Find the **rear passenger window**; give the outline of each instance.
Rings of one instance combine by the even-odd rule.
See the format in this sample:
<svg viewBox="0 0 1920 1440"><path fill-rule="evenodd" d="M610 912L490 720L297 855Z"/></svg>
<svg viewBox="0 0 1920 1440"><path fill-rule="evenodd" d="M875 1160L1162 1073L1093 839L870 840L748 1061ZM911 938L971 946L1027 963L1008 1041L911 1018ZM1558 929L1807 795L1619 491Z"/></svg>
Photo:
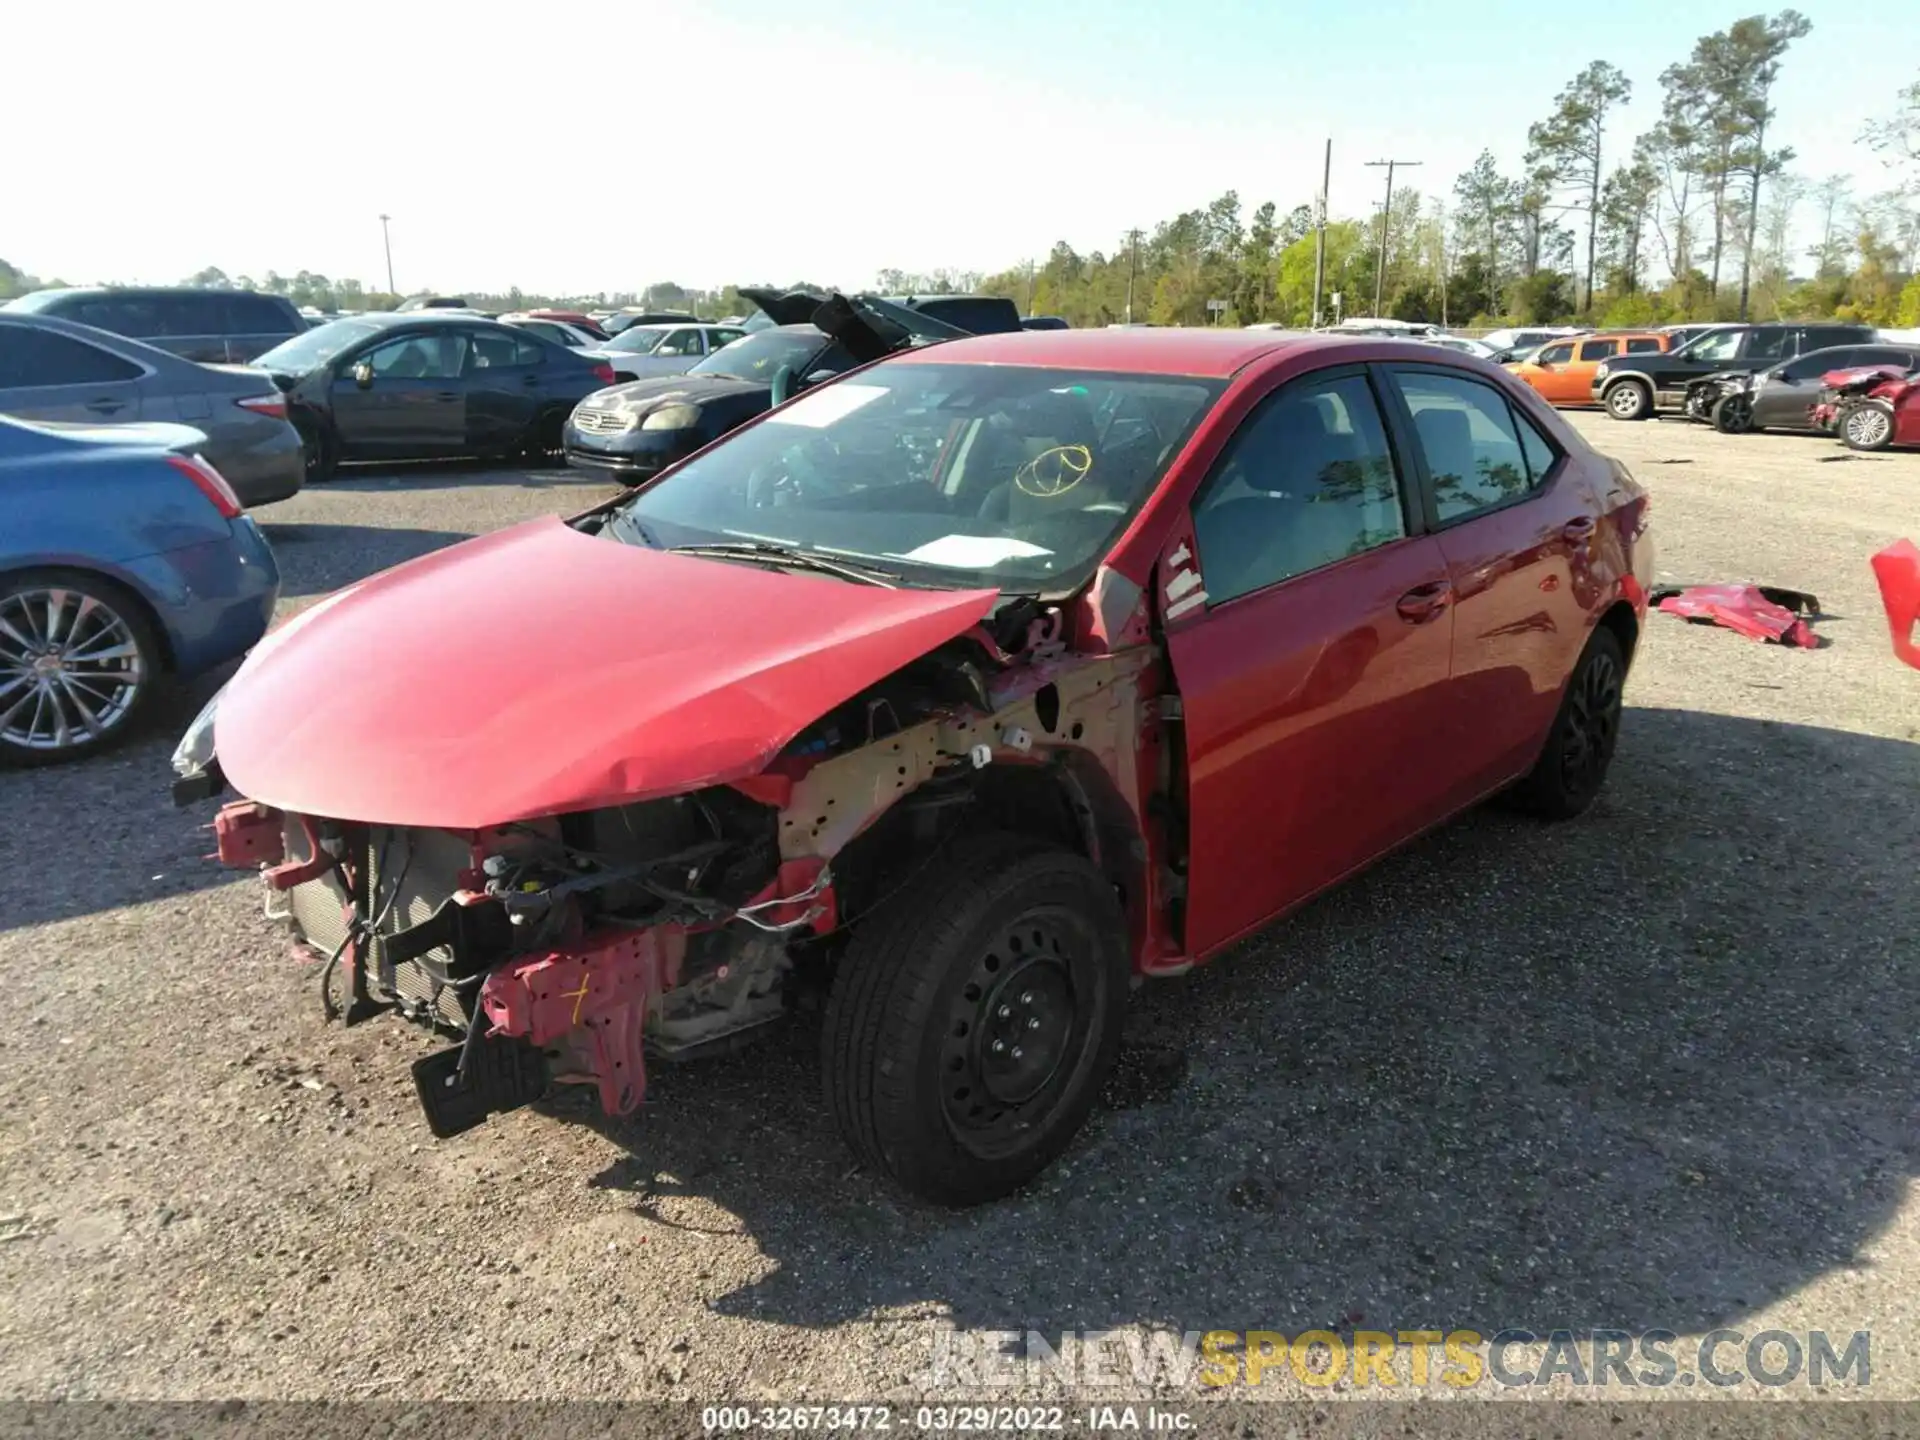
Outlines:
<svg viewBox="0 0 1920 1440"><path fill-rule="evenodd" d="M1582 362L1596 362L1609 359L1618 353L1618 341L1611 339L1582 342L1578 349L1578 359Z"/></svg>
<svg viewBox="0 0 1920 1440"><path fill-rule="evenodd" d="M0 388L77 385L122 382L137 379L143 372L139 366L94 346L61 334L19 326L0 327Z"/></svg>
<svg viewBox="0 0 1920 1440"><path fill-rule="evenodd" d="M470 338L472 342L470 368L474 369L497 368L510 368L515 365L520 343L512 336L489 332L474 332Z"/></svg>
<svg viewBox="0 0 1920 1440"><path fill-rule="evenodd" d="M1637 354L1662 353L1661 341L1654 337L1636 337L1626 340L1626 353L1630 355Z"/></svg>
<svg viewBox="0 0 1920 1440"><path fill-rule="evenodd" d="M544 363L546 353L543 347L529 340L520 339L515 342L515 351L514 364L521 367L531 367Z"/></svg>
<svg viewBox="0 0 1920 1440"><path fill-rule="evenodd" d="M1504 396L1493 387L1472 379L1413 370L1396 370L1396 378L1412 416L1417 438L1431 479L1437 518L1442 523L1459 520L1520 498L1532 489L1537 464L1542 475L1551 464L1552 450L1535 430L1515 417ZM1522 440L1522 432L1531 434L1535 456L1531 460Z"/></svg>
<svg viewBox="0 0 1920 1440"><path fill-rule="evenodd" d="M1406 528L1394 464L1377 404L1365 378L1356 376L1290 386L1265 403L1234 435L1193 509L1195 536L1211 602L1218 603L1323 567L1405 536Z"/></svg>
<svg viewBox="0 0 1920 1440"><path fill-rule="evenodd" d="M225 298L226 323L223 328L225 333L251 335L289 335L295 333L294 319L284 307L262 296L239 294Z"/></svg>
<svg viewBox="0 0 1920 1440"><path fill-rule="evenodd" d="M152 333L164 337L189 337L223 335L230 333L224 312L226 297L194 295L164 295L154 297L150 300L158 328Z"/></svg>

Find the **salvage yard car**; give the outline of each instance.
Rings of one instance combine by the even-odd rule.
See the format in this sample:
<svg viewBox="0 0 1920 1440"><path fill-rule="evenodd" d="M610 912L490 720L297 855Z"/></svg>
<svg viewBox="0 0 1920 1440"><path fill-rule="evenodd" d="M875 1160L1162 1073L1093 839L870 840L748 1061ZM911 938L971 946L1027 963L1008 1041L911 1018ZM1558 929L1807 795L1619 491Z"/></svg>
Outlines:
<svg viewBox="0 0 1920 1440"><path fill-rule="evenodd" d="M325 324L270 350L254 362L286 394L287 412L301 438L306 479L311 483L328 478L341 460L410 459L557 452L567 415L580 399L615 378L611 368L533 335L480 316L441 307L402 313L368 314Z"/></svg>
<svg viewBox="0 0 1920 1440"><path fill-rule="evenodd" d="M624 479L643 478L689 455L785 399L898 348L959 337L968 332L875 296L835 297L748 289L741 292L777 323L744 334L675 374L653 376L595 391L577 406L563 427L564 454L570 466L612 472ZM601 363L618 366L621 362L608 354Z"/></svg>
<svg viewBox="0 0 1920 1440"><path fill-rule="evenodd" d="M1767 323L1722 326L1700 334L1662 355L1647 354L1606 361L1594 370L1590 388L1591 401L1604 408L1613 419L1627 421L1646 420L1662 410L1684 409L1694 382L1718 374L1775 365L1826 347L1869 345L1877 338L1871 326L1840 323L1811 324Z"/></svg>
<svg viewBox="0 0 1920 1440"><path fill-rule="evenodd" d="M1723 433L1736 434L1775 430L1817 430L1822 428L1814 412L1827 376L1834 372L1881 366L1910 370L1920 366L1920 348L1894 345L1838 346L1805 353L1788 362L1756 372L1735 372L1695 382L1689 389L1685 408L1690 416L1706 419Z"/></svg>
<svg viewBox="0 0 1920 1440"><path fill-rule="evenodd" d="M1653 566L1644 492L1524 386L1478 361L1414 342L1175 329L1023 332L908 349L802 394L649 483L570 520L538 520L435 553L326 597L266 638L184 737L174 758L181 802L235 790L214 825L223 861L258 871L355 1021L391 1010L459 1039L413 1067L431 1129L448 1136L568 1080L592 1085L610 1116L640 1104L650 1060L694 1058L782 1018L792 993L827 986L821 1054L828 1105L866 1164L923 1198L960 1205L1007 1195L1055 1160L1084 1122L1114 1061L1129 983L1187 972L1422 831L1499 791L1549 818L1579 815L1597 796L1614 751Z"/></svg>

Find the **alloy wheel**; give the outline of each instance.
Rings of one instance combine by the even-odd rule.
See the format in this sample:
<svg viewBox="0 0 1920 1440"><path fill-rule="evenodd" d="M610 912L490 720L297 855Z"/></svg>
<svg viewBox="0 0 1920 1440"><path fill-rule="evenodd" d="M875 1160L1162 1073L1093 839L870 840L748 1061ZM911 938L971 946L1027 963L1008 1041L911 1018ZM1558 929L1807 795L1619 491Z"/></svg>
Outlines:
<svg viewBox="0 0 1920 1440"><path fill-rule="evenodd" d="M1622 674L1612 654L1592 652L1571 685L1563 723L1561 753L1562 779L1567 790L1577 794L1596 784L1605 773L1618 733L1622 707Z"/></svg>
<svg viewBox="0 0 1920 1440"><path fill-rule="evenodd" d="M116 728L134 707L148 682L147 661L133 628L108 602L81 589L49 585L16 591L0 597L0 742L34 752L58 752L92 744Z"/></svg>
<svg viewBox="0 0 1920 1440"><path fill-rule="evenodd" d="M1845 423L1845 437L1850 444L1863 448L1876 448L1888 442L1892 429L1892 418L1875 404L1856 407L1848 413Z"/></svg>
<svg viewBox="0 0 1920 1440"><path fill-rule="evenodd" d="M1638 384L1626 383L1616 386L1606 397L1607 408L1614 417L1622 419L1634 419L1639 417L1646 405L1645 393Z"/></svg>

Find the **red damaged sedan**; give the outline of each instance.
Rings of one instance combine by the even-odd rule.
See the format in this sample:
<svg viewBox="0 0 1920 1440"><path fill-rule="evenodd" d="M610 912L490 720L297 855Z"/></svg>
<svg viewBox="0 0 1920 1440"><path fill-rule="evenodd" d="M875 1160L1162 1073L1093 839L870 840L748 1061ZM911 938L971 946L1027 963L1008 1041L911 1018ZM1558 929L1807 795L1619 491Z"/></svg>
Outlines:
<svg viewBox="0 0 1920 1440"><path fill-rule="evenodd" d="M1492 365L1403 341L1172 330L1032 332L952 341L897 355L804 394L599 510L521 525L412 562L331 595L268 636L180 744L181 799L236 791L216 820L221 859L261 871L273 904L324 963L323 991L350 1021L393 1011L449 1038L413 1068L429 1126L445 1137L567 1081L591 1084L613 1116L641 1103L648 1063L694 1058L783 1018L798 987L826 985L822 1056L827 1103L859 1157L919 1196L959 1205L1006 1195L1051 1163L1086 1119L1114 1057L1129 983L1187 971L1449 815L1503 790L1544 816L1573 817L1595 798L1614 752L1652 564L1645 493L1529 391Z"/></svg>

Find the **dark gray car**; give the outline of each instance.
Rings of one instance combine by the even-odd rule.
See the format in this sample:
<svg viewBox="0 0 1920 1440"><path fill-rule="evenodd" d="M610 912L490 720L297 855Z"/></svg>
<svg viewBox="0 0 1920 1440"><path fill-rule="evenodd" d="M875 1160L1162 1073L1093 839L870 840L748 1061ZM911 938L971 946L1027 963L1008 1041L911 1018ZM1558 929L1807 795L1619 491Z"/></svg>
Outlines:
<svg viewBox="0 0 1920 1440"><path fill-rule="evenodd" d="M288 297L227 289L102 287L41 290L14 299L4 309L57 317L139 340L191 360L212 363L245 363L310 327Z"/></svg>
<svg viewBox="0 0 1920 1440"><path fill-rule="evenodd" d="M305 473L299 435L287 418L286 398L262 371L197 364L141 342L53 317L0 309L0 413L41 423L99 424L160 421L187 424L207 436L200 453L224 475L243 504L250 507L288 498L299 490Z"/></svg>
<svg viewBox="0 0 1920 1440"><path fill-rule="evenodd" d="M1813 429L1807 410L1818 400L1824 375L1833 371L1884 365L1909 369L1920 368L1920 347L1879 344L1835 346L1808 352L1771 369L1747 375L1725 377L1722 395L1709 413L1714 425L1729 434L1768 429Z"/></svg>

